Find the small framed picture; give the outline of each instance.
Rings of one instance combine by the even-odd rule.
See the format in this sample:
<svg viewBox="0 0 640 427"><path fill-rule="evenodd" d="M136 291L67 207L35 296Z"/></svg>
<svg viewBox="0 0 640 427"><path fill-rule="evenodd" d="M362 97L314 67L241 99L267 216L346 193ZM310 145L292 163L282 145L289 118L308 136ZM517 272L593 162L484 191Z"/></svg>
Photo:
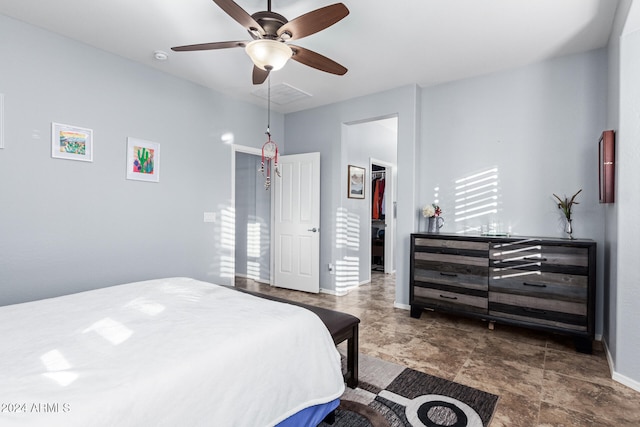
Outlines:
<svg viewBox="0 0 640 427"><path fill-rule="evenodd" d="M359 167L352 165L348 165L348 198L363 199L365 198L365 182L366 168Z"/></svg>
<svg viewBox="0 0 640 427"><path fill-rule="evenodd" d="M159 182L160 166L160 145L161 144L130 137L127 140L127 179L151 182Z"/></svg>
<svg viewBox="0 0 640 427"><path fill-rule="evenodd" d="M93 130L84 128L52 122L52 158L75 160L93 162Z"/></svg>

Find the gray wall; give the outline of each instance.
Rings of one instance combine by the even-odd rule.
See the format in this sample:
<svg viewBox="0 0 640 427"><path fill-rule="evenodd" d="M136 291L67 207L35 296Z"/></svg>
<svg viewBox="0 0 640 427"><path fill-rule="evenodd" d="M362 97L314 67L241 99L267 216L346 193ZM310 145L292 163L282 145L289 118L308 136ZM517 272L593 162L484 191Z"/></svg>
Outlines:
<svg viewBox="0 0 640 427"><path fill-rule="evenodd" d="M349 240L351 244L345 248L348 254L344 255L351 258L358 268L350 270L353 274L349 276L342 282L343 286L347 287L371 281L371 203L371 171L369 167L370 159L372 158L396 165L397 161L397 129L382 125L379 120L360 123L345 125L343 135L343 144L344 152L342 168L345 172L343 176L342 192L344 213L349 217L357 219L352 230L353 239ZM347 197L348 189L348 179L347 172L349 164L365 168L367 172L365 182L365 199L352 199ZM386 201L386 206L392 213L394 200L390 198ZM385 119L384 121L394 120L396 124L396 119ZM390 240L387 244L394 244ZM392 222L392 217L387 219Z"/></svg>
<svg viewBox="0 0 640 427"><path fill-rule="evenodd" d="M640 335L638 325L640 325L640 312L637 305L640 300L640 272L637 266L640 249L640 223L637 218L640 207L640 194L639 190L640 176L640 114L640 45L640 5L636 1L630 8L627 22L619 40L611 43L619 42L619 94L618 131L616 137L616 207L610 211L615 218L615 226L610 241L611 246L615 248L610 257L610 267L612 284L615 289L610 298L611 311L610 316L614 321L608 335L610 339L609 347L613 361L614 378L640 391Z"/></svg>
<svg viewBox="0 0 640 427"><path fill-rule="evenodd" d="M483 225L499 224L498 228L515 235L532 236L564 237L564 219L552 194L571 196L581 189L572 217L575 237L592 239L598 242L598 260L602 260L604 236L604 208L598 203L598 139L606 124L607 70L606 49L568 56L513 70L423 89L422 143L420 204L432 203L437 192L445 221L442 232L481 231ZM469 211L458 194L481 185L463 185L484 177L493 177L481 183L497 190L487 204L496 203L481 210ZM598 277L596 335L602 334L602 262L598 266Z"/></svg>
<svg viewBox="0 0 640 427"><path fill-rule="evenodd" d="M409 234L414 231L414 215L416 180L415 181L417 151L419 103L420 90L415 86L406 86L400 88L323 107L285 115L285 132L287 136L287 155L318 150L321 154L321 219L320 288L328 292L342 292L342 279L350 273L336 269L335 274L329 272L327 266L330 262L336 266L338 261L346 263L352 255L337 243L336 228L336 218L344 215L348 210L346 206L346 168L343 153L342 124L398 115L398 144L397 159L399 167L397 185L400 190L397 196L397 254L398 266L396 276L396 304L407 305L409 300L408 278L409 262ZM361 248L360 259L366 259L366 252Z"/></svg>
<svg viewBox="0 0 640 427"><path fill-rule="evenodd" d="M138 280L171 276L187 276L224 284L231 283L233 247L228 238L233 221L229 221L231 192L231 147L221 142L222 133L232 132L236 144L258 147L264 142L266 110L235 101L215 92L85 45L0 15L0 93L5 94L5 147L0 152L0 305L37 299ZM52 121L89 128L94 130L94 159L91 163L51 158L50 128ZM161 173L159 184L125 180L126 142L129 136L161 143ZM283 135L283 116L272 114L273 134ZM217 223L203 223L203 212L217 212Z"/></svg>

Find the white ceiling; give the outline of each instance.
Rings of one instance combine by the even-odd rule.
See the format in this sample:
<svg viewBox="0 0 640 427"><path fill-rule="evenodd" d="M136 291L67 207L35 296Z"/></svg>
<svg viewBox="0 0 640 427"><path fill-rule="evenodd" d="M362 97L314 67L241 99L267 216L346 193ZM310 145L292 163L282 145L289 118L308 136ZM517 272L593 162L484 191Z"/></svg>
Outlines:
<svg viewBox="0 0 640 427"><path fill-rule="evenodd" d="M290 60L282 70L272 73L272 87L284 83L312 95L285 105L274 105L274 110L289 113L410 84L426 86L525 65L545 59L602 47L607 44L619 0L343 0L351 13L336 25L294 43L330 57L350 70L343 76L328 74ZM210 0L0 0L0 13L24 21L258 105L264 105L266 101L252 94L257 88L251 82L252 63L242 48L197 52L171 52L173 46L219 41L249 40L248 32ZM272 9L290 20L309 11L331 4L337 0L272 0ZM234 0L250 14L267 9L267 0ZM152 58L155 50L163 50L169 54L168 61L158 62Z"/></svg>

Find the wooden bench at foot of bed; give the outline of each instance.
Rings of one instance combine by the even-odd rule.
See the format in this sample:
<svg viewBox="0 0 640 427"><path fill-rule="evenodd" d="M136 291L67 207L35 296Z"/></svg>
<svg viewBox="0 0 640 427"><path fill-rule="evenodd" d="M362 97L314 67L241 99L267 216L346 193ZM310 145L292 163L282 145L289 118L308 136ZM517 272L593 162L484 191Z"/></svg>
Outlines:
<svg viewBox="0 0 640 427"><path fill-rule="evenodd" d="M267 299L299 306L307 309L315 313L322 321L329 331L336 346L347 339L347 371L344 376L347 385L351 388L356 388L358 384L358 331L360 319L354 316L349 314L328 309L285 299L240 288L233 288L243 292Z"/></svg>

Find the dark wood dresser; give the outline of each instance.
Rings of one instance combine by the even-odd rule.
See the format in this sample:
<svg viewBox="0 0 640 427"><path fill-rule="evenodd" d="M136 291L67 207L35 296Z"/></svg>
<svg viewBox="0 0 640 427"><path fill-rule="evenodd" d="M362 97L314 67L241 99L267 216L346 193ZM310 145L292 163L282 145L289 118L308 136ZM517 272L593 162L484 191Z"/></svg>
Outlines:
<svg viewBox="0 0 640 427"><path fill-rule="evenodd" d="M578 351L590 353L594 336L595 312L595 290L596 242L589 240L576 240L529 237L493 237L445 234L411 234L410 287L411 317L419 318L424 309L442 311L479 318L492 322L511 324L573 336Z"/></svg>

